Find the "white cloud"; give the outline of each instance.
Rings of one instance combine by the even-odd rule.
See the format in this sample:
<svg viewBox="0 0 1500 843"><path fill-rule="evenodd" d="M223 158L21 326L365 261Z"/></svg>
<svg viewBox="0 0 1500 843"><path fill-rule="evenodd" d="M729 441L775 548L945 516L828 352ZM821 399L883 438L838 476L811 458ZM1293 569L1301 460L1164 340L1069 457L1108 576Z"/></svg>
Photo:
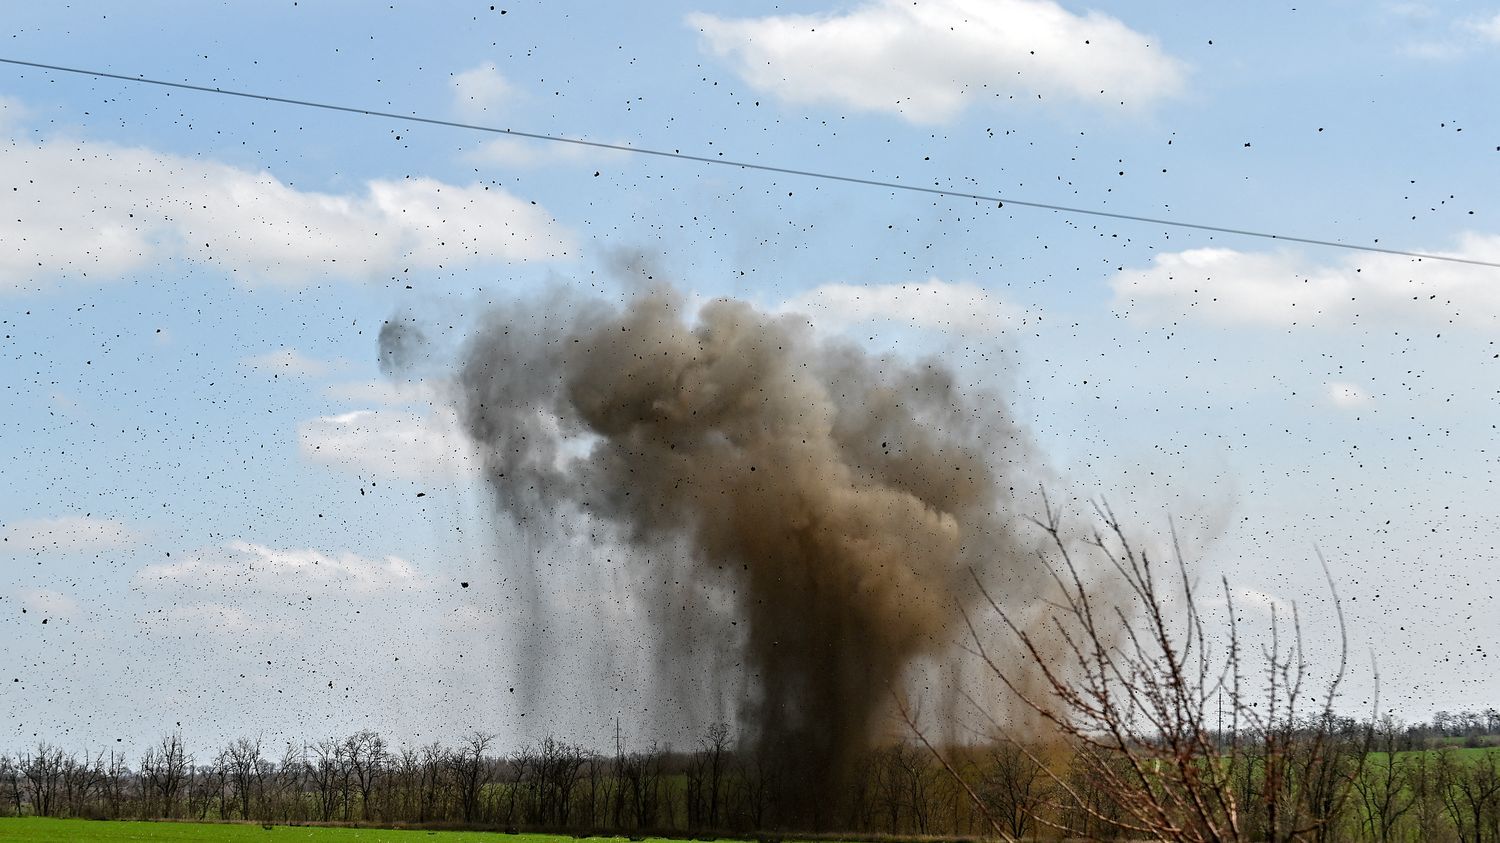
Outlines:
<svg viewBox="0 0 1500 843"><path fill-rule="evenodd" d="M0 130L8 130L23 123L30 115L30 110L19 100L12 97L0 95Z"/></svg>
<svg viewBox="0 0 1500 843"><path fill-rule="evenodd" d="M492 628L502 621L500 613L471 604L461 604L452 608L442 615L438 622L439 627L450 632L467 632L477 629Z"/></svg>
<svg viewBox="0 0 1500 843"><path fill-rule="evenodd" d="M894 113L914 122L939 122L952 118L966 107L999 98L1036 99L1038 95L1111 105L1140 105L1174 94L1183 87L1184 66L1144 35L1100 11L1073 14L1051 0L875 0L843 13L786 15L728 20L704 13L689 15L688 24L700 30L707 49L728 61L751 86L793 103L835 103L861 110Z"/></svg>
<svg viewBox="0 0 1500 843"><path fill-rule="evenodd" d="M1416 59L1432 61L1445 61L1461 57L1468 51L1468 45L1451 41L1425 40L1419 40L1404 44L1399 51L1405 56Z"/></svg>
<svg viewBox="0 0 1500 843"><path fill-rule="evenodd" d="M1321 323L1344 324L1362 320L1451 323L1491 327L1500 319L1500 284L1495 283L1495 268L1364 252L1319 264L1293 252L1247 252L1225 248L1205 248L1156 255L1150 267L1122 270L1111 279L1115 310L1152 319L1194 318L1231 324L1254 323L1277 325ZM1462 235L1457 249L1442 254L1473 260L1500 261L1500 236L1469 233Z"/></svg>
<svg viewBox="0 0 1500 843"><path fill-rule="evenodd" d="M135 574L135 582L141 586L216 592L299 592L318 585L364 593L421 588L426 584L411 563L394 555L375 561L349 552L329 554L314 549L276 549L243 541L234 541L222 548L211 548L195 552L183 561L144 566Z"/></svg>
<svg viewBox="0 0 1500 843"><path fill-rule="evenodd" d="M1366 390L1356 384L1333 381L1326 384L1327 393L1329 401L1338 407L1348 409L1363 407L1372 404L1375 399Z"/></svg>
<svg viewBox="0 0 1500 843"><path fill-rule="evenodd" d="M171 630L186 627L218 634L233 635L273 632L284 634L294 632L293 628L284 622L272 622L267 618L255 615L242 608L218 602L204 602L169 606L157 612L152 612L142 615L139 620L149 629Z"/></svg>
<svg viewBox="0 0 1500 843"><path fill-rule="evenodd" d="M115 277L167 260L180 259L232 273L251 283L298 284L321 278L368 279L406 267L470 262L551 260L569 254L569 234L541 208L492 185L451 185L432 179L373 180L349 194L299 190L269 174L140 148L53 139L41 142L13 142L0 146L0 181L19 189L0 192L0 213L7 222L5 250L0 250L0 289L40 283L61 276Z"/></svg>
<svg viewBox="0 0 1500 843"><path fill-rule="evenodd" d="M460 431L455 413L449 407L440 407L428 412L362 409L303 421L298 430L300 452L311 461L358 473L378 476L436 480L450 479L465 471L471 463L472 450Z"/></svg>
<svg viewBox="0 0 1500 843"><path fill-rule="evenodd" d="M622 157L628 153L622 151L569 143L540 141L516 137L498 137L482 143L466 157L474 163L516 169L527 169Z"/></svg>
<svg viewBox="0 0 1500 843"><path fill-rule="evenodd" d="M395 381L382 379L329 384L325 391L326 396L335 400L356 403L373 403L386 406L432 404L439 401L439 387L432 382L421 380L411 380Z"/></svg>
<svg viewBox="0 0 1500 843"><path fill-rule="evenodd" d="M806 315L820 329L839 330L858 325L887 324L973 335L990 335L1000 331L1021 317L1021 312L978 285L970 282L947 282L934 278L922 283L873 285L831 284L820 286L790 299L781 306L782 311Z"/></svg>
<svg viewBox="0 0 1500 843"><path fill-rule="evenodd" d="M22 553L95 551L124 548L137 544L143 538L140 533L119 520L82 516L64 516L55 518L21 520L10 523L0 530L0 552Z"/></svg>
<svg viewBox="0 0 1500 843"><path fill-rule="evenodd" d="M1236 586L1231 588L1233 604L1238 609L1248 609L1267 616L1271 615L1273 611L1283 619L1290 618L1293 612L1293 604L1289 601L1270 593L1248 587Z"/></svg>
<svg viewBox="0 0 1500 843"><path fill-rule="evenodd" d="M1412 58L1431 60L1451 60L1460 59L1500 42L1500 13L1489 13L1479 16L1460 18L1443 18L1439 10L1429 7L1418 7L1410 10L1398 9L1393 12L1394 16L1409 19L1400 21L1404 31L1410 30L1412 21L1420 21L1422 34L1409 40L1401 46L1401 52Z"/></svg>
<svg viewBox="0 0 1500 843"><path fill-rule="evenodd" d="M243 359L240 363L254 370L271 374L303 378L317 377L327 373L334 367L331 363L306 356L295 348L284 348Z"/></svg>
<svg viewBox="0 0 1500 843"><path fill-rule="evenodd" d="M22 606L30 612L39 614L48 619L72 619L79 614L80 604L70 596L54 590L36 589L20 593Z"/></svg>
<svg viewBox="0 0 1500 843"><path fill-rule="evenodd" d="M1500 43L1500 12L1493 15L1472 20L1468 22L1468 28L1483 40L1493 43Z"/></svg>
<svg viewBox="0 0 1500 843"><path fill-rule="evenodd" d="M454 107L460 113L470 117L484 116L513 101L517 95L516 88L498 69L493 63L487 63L453 75Z"/></svg>
<svg viewBox="0 0 1500 843"><path fill-rule="evenodd" d="M1429 2L1387 2L1381 5L1381 11L1388 17L1403 21L1430 19L1437 16L1438 12Z"/></svg>

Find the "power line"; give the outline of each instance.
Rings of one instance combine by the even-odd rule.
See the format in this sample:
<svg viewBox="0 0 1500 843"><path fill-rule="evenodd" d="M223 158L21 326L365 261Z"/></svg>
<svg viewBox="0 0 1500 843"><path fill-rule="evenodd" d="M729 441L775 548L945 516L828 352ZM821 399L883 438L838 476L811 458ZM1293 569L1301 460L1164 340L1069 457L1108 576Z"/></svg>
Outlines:
<svg viewBox="0 0 1500 843"><path fill-rule="evenodd" d="M1291 235L1053 204L868 178L792 168L570 137L489 126L249 92L0 57L0 63L115 80L382 118L644 155L904 191L1023 207L1248 237L1454 263L1500 268L1500 262L1350 243Z"/></svg>

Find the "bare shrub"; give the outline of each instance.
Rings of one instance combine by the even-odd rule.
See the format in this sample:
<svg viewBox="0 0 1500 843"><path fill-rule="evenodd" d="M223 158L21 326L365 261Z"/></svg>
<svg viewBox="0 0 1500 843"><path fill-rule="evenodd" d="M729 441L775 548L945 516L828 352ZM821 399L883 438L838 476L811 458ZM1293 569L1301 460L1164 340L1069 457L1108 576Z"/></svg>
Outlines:
<svg viewBox="0 0 1500 843"><path fill-rule="evenodd" d="M1100 526L1076 543L1065 536L1061 516L1049 503L1038 525L1049 540L1041 561L1054 580L1057 596L1040 623L1022 624L985 592L989 607L1025 655L1018 669L996 656L970 617L971 649L1020 703L1048 726L1063 747L1068 763L1054 770L1026 742L1010 741L1050 782L1047 805L1028 809L1031 819L1068 835L1095 838L1118 836L1178 841L1335 840L1350 820L1345 806L1364 771L1371 738L1369 727L1335 715L1333 707L1347 668L1347 640L1341 606L1330 575L1329 585L1341 639L1337 667L1327 685L1312 691L1298 612L1273 606L1260 669L1247 669L1230 588L1223 583L1229 623L1216 644L1206 630L1201 600L1174 535L1172 558L1164 565L1135 545L1107 505L1096 510ZM1025 830L1000 819L1004 811L986 808L986 816L1002 839L1018 839ZM1101 575L1089 580L1080 553L1087 553ZM965 783L973 799L985 801L975 783Z"/></svg>

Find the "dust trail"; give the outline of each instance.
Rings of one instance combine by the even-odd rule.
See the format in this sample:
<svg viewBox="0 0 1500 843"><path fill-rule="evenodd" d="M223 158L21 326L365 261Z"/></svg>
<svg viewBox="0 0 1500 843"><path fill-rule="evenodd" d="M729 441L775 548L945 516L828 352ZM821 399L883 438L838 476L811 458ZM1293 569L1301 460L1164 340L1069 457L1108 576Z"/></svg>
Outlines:
<svg viewBox="0 0 1500 843"><path fill-rule="evenodd" d="M809 801L783 807L786 822L819 822L812 793L832 794L851 763L888 725L882 717L914 661L943 657L959 634L960 610L975 604L968 567L976 566L1004 593L1027 599L1035 585L1033 546L1021 538L1015 489L1034 487L1028 439L995 394L963 391L949 370L935 362L874 355L852 345L820 339L797 317L769 314L739 300L714 300L693 314L676 291L661 287L638 294L622 309L599 300L562 294L492 314L480 325L463 356L458 377L460 414L503 514L541 541L565 532L617 543L633 551L620 564L646 566L662 660L701 646L703 607L728 613L742 639L716 643L742 650L743 676L702 676L699 692L708 697L739 681L738 720L751 750L781 765L781 791ZM692 688L661 688L663 698L694 693Z"/></svg>

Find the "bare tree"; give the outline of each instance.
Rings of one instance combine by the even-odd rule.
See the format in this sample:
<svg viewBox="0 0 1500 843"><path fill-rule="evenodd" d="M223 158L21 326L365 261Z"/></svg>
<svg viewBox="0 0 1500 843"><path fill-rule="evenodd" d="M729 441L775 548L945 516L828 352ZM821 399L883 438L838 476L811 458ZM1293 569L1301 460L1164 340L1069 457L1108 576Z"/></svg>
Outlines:
<svg viewBox="0 0 1500 843"><path fill-rule="evenodd" d="M1394 837L1397 824L1412 810L1418 794L1410 781L1408 767L1398 761L1397 750L1400 728L1388 714L1376 724L1373 752L1362 774L1353 782L1362 803L1364 824L1369 838L1380 843L1389 843Z"/></svg>
<svg viewBox="0 0 1500 843"><path fill-rule="evenodd" d="M1436 773L1438 789L1461 843L1479 843L1500 840L1500 761L1493 752L1483 752L1472 758L1458 758L1450 747L1439 751Z"/></svg>
<svg viewBox="0 0 1500 843"><path fill-rule="evenodd" d="M311 756L306 766L306 776L313 785L318 817L323 822L330 821L339 806L348 778L343 743L329 738L308 748Z"/></svg>
<svg viewBox="0 0 1500 843"><path fill-rule="evenodd" d="M22 776L18 762L8 754L0 754L0 786L3 790L5 798L13 804L14 815L20 817L22 809Z"/></svg>
<svg viewBox="0 0 1500 843"><path fill-rule="evenodd" d="M1418 751L1404 757L1401 764L1405 771L1412 796L1412 807L1410 813L1410 823L1415 839L1425 841L1440 841L1453 840L1454 836L1439 786L1439 758L1436 752Z"/></svg>
<svg viewBox="0 0 1500 843"><path fill-rule="evenodd" d="M124 752L111 749L103 768L100 783L100 791L105 815L112 819L123 818L132 776Z"/></svg>
<svg viewBox="0 0 1500 843"><path fill-rule="evenodd" d="M689 758L685 775L684 802L688 829L704 829L708 827L707 814L707 761L701 753L695 753Z"/></svg>
<svg viewBox="0 0 1500 843"><path fill-rule="evenodd" d="M653 744L647 752L630 754L624 757L621 767L621 774L629 806L634 814L634 826L639 829L651 829L659 827L661 802L662 764L663 753Z"/></svg>
<svg viewBox="0 0 1500 843"><path fill-rule="evenodd" d="M284 822L303 817L302 806L307 763L305 749L289 741L286 745L280 761L275 766L273 779L276 805L279 810L279 816Z"/></svg>
<svg viewBox="0 0 1500 843"><path fill-rule="evenodd" d="M1125 774L1124 763L1119 759L1103 754L1090 747L1074 747L1059 791L1066 794L1055 800L1062 826L1087 839L1116 839L1126 834L1125 812L1109 784L1111 779ZM1116 768L1113 776L1100 775L1100 771L1108 767Z"/></svg>
<svg viewBox="0 0 1500 843"><path fill-rule="evenodd" d="M157 746L150 748L141 763L140 770L146 814L168 818L177 816L177 806L193 774L192 759L187 754L180 734L174 733L162 738Z"/></svg>
<svg viewBox="0 0 1500 843"><path fill-rule="evenodd" d="M1329 586L1341 636L1338 666L1323 693L1309 703L1299 616L1292 606L1289 638L1278 608L1273 606L1265 659L1263 695L1250 692L1228 583L1224 583L1229 622L1222 655L1212 649L1194 585L1174 536L1174 555L1165 580L1153 556L1135 546L1107 505L1096 510L1101 523L1081 544L1097 556L1107 577L1103 587L1088 586L1057 512L1048 504L1039 525L1050 542L1042 563L1055 581L1057 597L1043 627L1024 627L985 591L987 603L1027 656L1023 675L996 660L970 620L974 651L1013 695L1060 734L1086 773L1120 810L1110 817L1070 783L1080 777L1049 774L1061 802L1064 832L1069 814L1112 825L1130 835L1177 841L1327 840L1356 779L1362 772L1369 736L1342 734L1332 708L1346 670L1347 645L1341 607L1330 575ZM1245 804L1237 785L1247 774L1258 780L1259 804ZM1216 711L1226 695L1229 737L1216 733Z"/></svg>
<svg viewBox="0 0 1500 843"><path fill-rule="evenodd" d="M450 753L435 741L421 750L421 773L419 787L419 821L424 822L441 815L449 762Z"/></svg>
<svg viewBox="0 0 1500 843"><path fill-rule="evenodd" d="M1023 838L1032 831L1041 806L1047 802L1051 795L1050 779L1034 753L1025 752L1017 745L1009 741L1002 741L988 750L986 764L979 776L979 792L986 802L991 816L1015 839Z"/></svg>
<svg viewBox="0 0 1500 843"><path fill-rule="evenodd" d="M75 817L91 816L91 801L103 776L102 750L99 756L92 758L85 751L81 756L66 755L63 760L61 775L62 798L68 814Z"/></svg>
<svg viewBox="0 0 1500 843"><path fill-rule="evenodd" d="M856 829L869 831L877 828L877 805L876 774L877 766L875 762L876 754L866 754L859 764L860 773L850 777L849 787L846 799L847 818L845 827L852 830ZM732 812L736 805L731 801L725 813ZM732 799L734 793L732 789L729 794Z"/></svg>
<svg viewBox="0 0 1500 843"><path fill-rule="evenodd" d="M449 765L456 788L462 817L465 823L475 822L480 818L483 792L491 777L491 767L485 754L494 738L493 734L476 731L465 737L461 745L449 758Z"/></svg>
<svg viewBox="0 0 1500 843"><path fill-rule="evenodd" d="M559 828L568 827L571 815L572 799L586 755L583 749L569 744L549 735L534 749L523 750L513 761L527 796L527 819L532 825Z"/></svg>
<svg viewBox="0 0 1500 843"><path fill-rule="evenodd" d="M387 764L388 756L384 739L374 731L364 730L348 738L344 743L345 753L354 782L360 796L362 818L367 821L371 819L371 794Z"/></svg>
<svg viewBox="0 0 1500 843"><path fill-rule="evenodd" d="M64 756L62 750L45 743L39 743L35 752L22 756L19 765L21 773L26 781L33 813L39 816L53 816L57 808L56 801L63 772Z"/></svg>
<svg viewBox="0 0 1500 843"><path fill-rule="evenodd" d="M588 784L586 802L586 814L580 818L584 827L591 829L598 827L600 804L608 805L610 788L610 779L606 777L607 767L605 759L597 753L589 752L585 760L586 777Z"/></svg>
<svg viewBox="0 0 1500 843"><path fill-rule="evenodd" d="M227 748L222 755L229 785L233 793L241 818L248 820L254 817L253 803L263 789L265 771L264 762L261 756L261 739L239 738Z"/></svg>
<svg viewBox="0 0 1500 843"><path fill-rule="evenodd" d="M615 753L612 764L610 780L612 784L612 791L609 802L609 815L612 828L619 829L624 827L623 819L626 802L624 791L624 775L625 759L624 748L619 719L617 718L615 724Z"/></svg>
<svg viewBox="0 0 1500 843"><path fill-rule="evenodd" d="M932 831L932 800L931 795L938 773L937 769L931 764L929 756L915 747L909 747L908 751L900 752L894 757L905 783L907 803L914 830L919 835L929 835Z"/></svg>
<svg viewBox="0 0 1500 843"><path fill-rule="evenodd" d="M187 789L187 815L201 820L206 819L210 808L217 808L218 819L229 819L234 807L234 800L227 797L230 765L227 750L219 752L208 764L198 767L192 783Z"/></svg>
<svg viewBox="0 0 1500 843"><path fill-rule="evenodd" d="M1298 756L1303 759L1301 775L1306 783L1303 788L1307 810L1306 815L1312 822L1311 840L1315 843L1332 843L1340 839L1345 823L1348 803L1355 799L1355 783L1362 778L1373 744L1373 724L1361 724L1353 718L1336 717L1314 720L1298 747ZM1320 753L1314 754L1307 751L1311 744L1306 738L1308 733L1331 736Z"/></svg>
<svg viewBox="0 0 1500 843"><path fill-rule="evenodd" d="M699 742L699 750L690 760L687 775L686 808L689 828L718 829L721 823L720 807L723 796L724 779L727 769L730 734L728 723L717 723L710 726L705 735Z"/></svg>
<svg viewBox="0 0 1500 843"><path fill-rule="evenodd" d="M907 790L905 785L904 766L901 756L911 751L904 743L894 743L878 751L874 756L873 771L877 798L888 834L897 835L902 829L901 821L906 803Z"/></svg>
<svg viewBox="0 0 1500 843"><path fill-rule="evenodd" d="M391 758L389 779L394 783L392 789L395 815L405 818L416 818L420 811L420 789L421 773L420 752L417 748L403 745Z"/></svg>
<svg viewBox="0 0 1500 843"><path fill-rule="evenodd" d="M761 752L745 754L740 760L738 774L740 795L741 813L745 820L745 825L754 829L766 828L771 812L772 794L779 789L777 766Z"/></svg>

